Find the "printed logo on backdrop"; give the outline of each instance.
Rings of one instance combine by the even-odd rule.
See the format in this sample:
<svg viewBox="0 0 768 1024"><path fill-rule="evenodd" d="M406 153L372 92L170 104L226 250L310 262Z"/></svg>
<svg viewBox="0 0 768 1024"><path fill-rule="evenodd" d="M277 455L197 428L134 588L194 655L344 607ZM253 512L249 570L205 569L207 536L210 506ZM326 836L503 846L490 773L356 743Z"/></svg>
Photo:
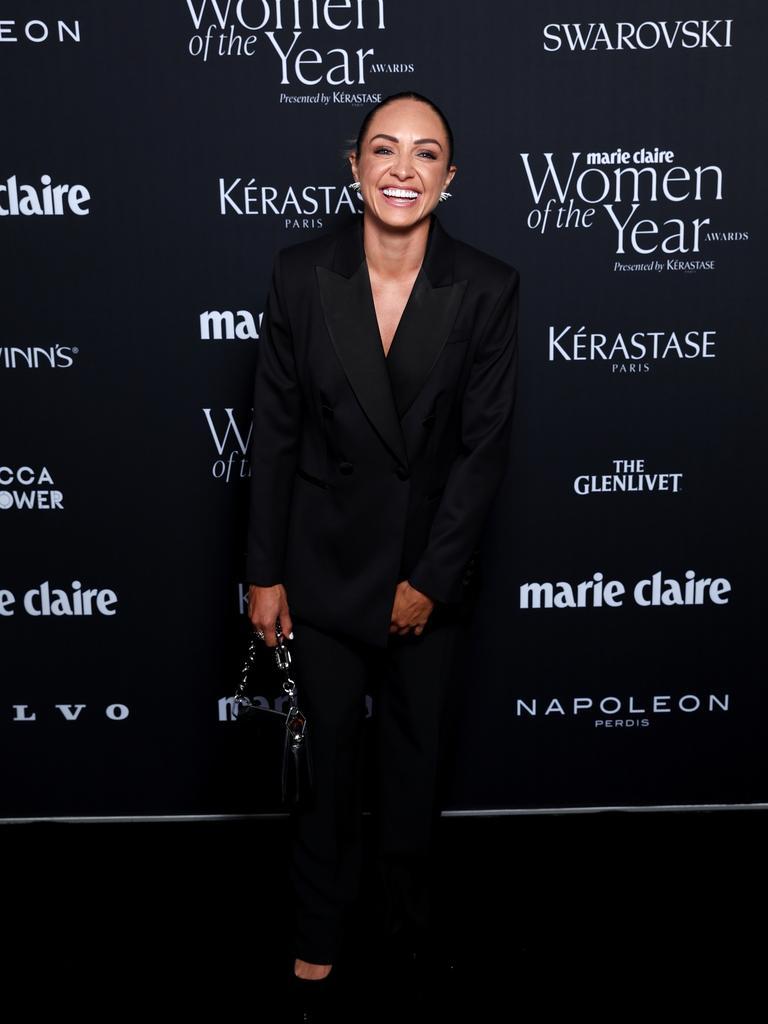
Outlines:
<svg viewBox="0 0 768 1024"><path fill-rule="evenodd" d="M0 19L0 44L62 44L78 44L81 40L81 32L79 19L67 22L62 19L54 21L45 21L38 19L21 20L13 19Z"/></svg>
<svg viewBox="0 0 768 1024"><path fill-rule="evenodd" d="M200 339L206 341L219 341L258 340L259 336L258 329L261 324L263 313L259 313L257 320L249 310L238 310L236 311L205 311L199 316L200 328Z"/></svg>
<svg viewBox="0 0 768 1024"><path fill-rule="evenodd" d="M643 374L666 364L716 358L717 331L704 329L686 330L594 330L585 325L549 325L547 340L548 362L592 362L608 366L612 374Z"/></svg>
<svg viewBox="0 0 768 1024"><path fill-rule="evenodd" d="M576 476L573 482L573 490L578 495L627 493L632 494L661 492L676 494L681 492L683 475L681 472L647 472L644 459L618 459L611 462L613 472L600 474L587 474Z"/></svg>
<svg viewBox="0 0 768 1024"><path fill-rule="evenodd" d="M275 83L283 88L279 93L279 102L287 104L351 105L357 106L374 104L382 98L382 93L369 91L369 79L374 76L414 73L415 64L387 54L380 56L375 45L386 39L386 0L329 3L318 0L285 3L281 0L185 0L193 32L187 40L187 53L204 63L221 58L248 58L272 69Z"/></svg>
<svg viewBox="0 0 768 1024"><path fill-rule="evenodd" d="M239 423L233 408L216 410L204 407L203 412L215 452L215 456L211 466L211 474L214 479L222 480L227 483L250 476L250 469L248 452L253 424L252 425L253 409L248 416L243 415Z"/></svg>
<svg viewBox="0 0 768 1024"><path fill-rule="evenodd" d="M89 617L98 615L111 616L116 614L117 595L114 590L86 587L78 579L65 586L58 587L47 580L27 590L18 597L9 589L0 589L0 616L11 617L18 611L34 617Z"/></svg>
<svg viewBox="0 0 768 1024"><path fill-rule="evenodd" d="M15 174L0 183L0 217L11 216L64 216L71 214L84 217L90 213L88 206L92 196L86 186L79 184L53 184L50 174L42 174L38 184L18 182Z"/></svg>
<svg viewBox="0 0 768 1024"><path fill-rule="evenodd" d="M35 468L27 466L12 467L8 466L0 466L0 510L63 510L63 492L55 488L53 476L45 466Z"/></svg>
<svg viewBox="0 0 768 1024"><path fill-rule="evenodd" d="M51 707L57 712L54 718L67 722L77 722L86 708L87 704L55 704ZM38 711L27 704L11 704L14 714L10 720L14 723L36 723L38 719ZM129 707L123 703L113 703L104 707L100 713L110 721L123 721L130 715Z"/></svg>
<svg viewBox="0 0 768 1024"><path fill-rule="evenodd" d="M655 148L617 149L610 151L521 154L526 182L534 203L525 220L529 229L557 241L563 232L590 231L597 225L607 230L606 255L610 255L613 272L673 273L716 269L716 258L724 245L750 240L746 226L723 223L718 216L725 196L723 168L715 164L679 160L672 150ZM597 242L592 246L596 255L601 252Z"/></svg>
<svg viewBox="0 0 768 1024"><path fill-rule="evenodd" d="M254 694L249 696L253 703L264 709L269 709L285 715L291 706L291 698L285 694L272 697ZM222 723L231 723L237 720L232 713L233 697L222 697L217 700L217 720ZM365 701L367 718L371 717L372 700L370 696L366 694Z"/></svg>
<svg viewBox="0 0 768 1024"><path fill-rule="evenodd" d="M733 47L732 36L733 19L716 19L694 20L690 19L683 21L647 21L636 23L626 21L613 23L551 23L543 27L543 49L548 53L580 51L584 52L626 50L644 51L659 49L720 49Z"/></svg>
<svg viewBox="0 0 768 1024"><path fill-rule="evenodd" d="M285 228L312 229L326 227L325 216L336 215L342 212L356 212L361 206L361 200L357 197L357 205L348 186L339 184L325 185L283 186L279 188L272 185L258 184L255 178L218 178L218 206L220 215L281 217Z"/></svg>
<svg viewBox="0 0 768 1024"><path fill-rule="evenodd" d="M590 579L573 584L567 581L547 582L527 582L520 584L520 609L532 610L594 608L610 609L623 607L628 588L619 580L605 580L602 572L596 571ZM728 604L732 584L725 578L700 577L690 568L684 574L684 579L666 578L661 570L635 583L631 589L631 599L638 607L656 607L722 605Z"/></svg>
<svg viewBox="0 0 768 1024"><path fill-rule="evenodd" d="M519 697L515 698L515 716L521 719L574 719L602 730L620 730L626 732L648 727L659 722L665 714L673 716L728 713L731 709L731 695L727 692L716 693L651 694L646 696L628 695L583 695L568 697L554 695Z"/></svg>
<svg viewBox="0 0 768 1024"><path fill-rule="evenodd" d="M80 350L77 346L65 346L58 344L46 347L38 346L0 346L0 370L27 369L67 369L74 365L74 357L79 354Z"/></svg>

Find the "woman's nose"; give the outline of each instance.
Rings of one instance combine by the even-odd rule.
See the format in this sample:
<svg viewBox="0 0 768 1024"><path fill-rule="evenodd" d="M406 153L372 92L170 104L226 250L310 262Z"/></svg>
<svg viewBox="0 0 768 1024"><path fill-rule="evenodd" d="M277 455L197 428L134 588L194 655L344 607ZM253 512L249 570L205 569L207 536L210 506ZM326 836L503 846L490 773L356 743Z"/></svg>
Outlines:
<svg viewBox="0 0 768 1024"><path fill-rule="evenodd" d="M404 177L409 177L412 173L412 167L410 157L402 153L400 156L396 158L392 169L396 173Z"/></svg>

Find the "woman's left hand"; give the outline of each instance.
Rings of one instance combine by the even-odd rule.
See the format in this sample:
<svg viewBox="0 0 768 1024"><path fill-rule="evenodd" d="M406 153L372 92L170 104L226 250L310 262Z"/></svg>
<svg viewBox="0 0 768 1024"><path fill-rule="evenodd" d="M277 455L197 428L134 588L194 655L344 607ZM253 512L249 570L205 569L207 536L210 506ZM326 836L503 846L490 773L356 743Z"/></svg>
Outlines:
<svg viewBox="0 0 768 1024"><path fill-rule="evenodd" d="M391 616L390 633L406 634L412 630L417 635L421 634L434 607L434 601L425 594L410 585L407 580L398 582Z"/></svg>

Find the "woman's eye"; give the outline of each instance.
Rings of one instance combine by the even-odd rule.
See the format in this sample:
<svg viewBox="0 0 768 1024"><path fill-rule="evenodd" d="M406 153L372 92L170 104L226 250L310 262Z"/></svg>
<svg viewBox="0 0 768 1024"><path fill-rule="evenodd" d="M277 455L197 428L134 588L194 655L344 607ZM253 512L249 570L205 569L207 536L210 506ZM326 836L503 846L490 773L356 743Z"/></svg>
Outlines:
<svg viewBox="0 0 768 1024"><path fill-rule="evenodd" d="M390 148L385 146L380 146L375 149L374 153L378 155L380 153L387 153L391 152ZM432 160L435 160L436 158L435 154L430 151L422 151L418 154L421 155L426 156Z"/></svg>

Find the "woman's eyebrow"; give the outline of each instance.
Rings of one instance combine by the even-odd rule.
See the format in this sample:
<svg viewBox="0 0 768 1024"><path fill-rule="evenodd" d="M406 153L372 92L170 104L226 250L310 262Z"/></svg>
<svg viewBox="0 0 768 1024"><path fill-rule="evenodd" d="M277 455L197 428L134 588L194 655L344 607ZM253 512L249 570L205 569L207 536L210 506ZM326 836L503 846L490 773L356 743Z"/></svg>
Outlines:
<svg viewBox="0 0 768 1024"><path fill-rule="evenodd" d="M438 140L430 138L425 138L423 139L415 140L413 145L418 145L426 143L434 143L442 149L442 146ZM395 142L399 142L399 138L382 133L379 133L371 138L371 142L376 138L382 137Z"/></svg>

